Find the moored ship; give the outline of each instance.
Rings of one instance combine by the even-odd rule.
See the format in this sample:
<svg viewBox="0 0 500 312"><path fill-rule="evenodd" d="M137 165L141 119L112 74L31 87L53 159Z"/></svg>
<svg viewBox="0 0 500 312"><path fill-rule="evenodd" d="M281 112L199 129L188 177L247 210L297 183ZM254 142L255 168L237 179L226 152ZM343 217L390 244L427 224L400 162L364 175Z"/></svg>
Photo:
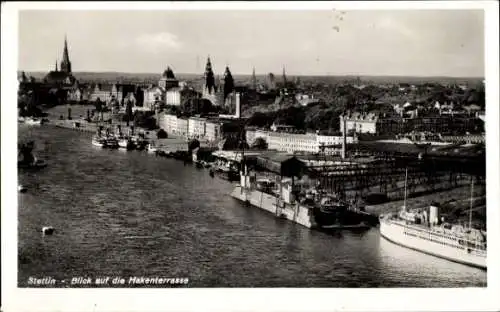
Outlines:
<svg viewBox="0 0 500 312"><path fill-rule="evenodd" d="M123 137L118 140L118 144L119 148L128 149L126 150L131 150L135 148L136 147L135 144L130 138L126 137Z"/></svg>
<svg viewBox="0 0 500 312"><path fill-rule="evenodd" d="M106 147L106 139L98 136L94 136L92 139L92 145L99 147Z"/></svg>
<svg viewBox="0 0 500 312"><path fill-rule="evenodd" d="M406 206L406 200L405 204L398 213L381 216L380 221L380 232L381 236L390 241L399 245L448 260L483 269L487 268L486 258L487 254L486 247L486 232L471 227L470 222L468 227L455 224L450 224L439 218L439 207L435 206L430 206L428 210L424 209L409 211Z"/></svg>
<svg viewBox="0 0 500 312"><path fill-rule="evenodd" d="M319 227L323 229L333 229L356 228L369 228L370 226L366 217L362 214L349 207L349 204L333 195L327 195L321 197L319 201L313 210L315 220Z"/></svg>

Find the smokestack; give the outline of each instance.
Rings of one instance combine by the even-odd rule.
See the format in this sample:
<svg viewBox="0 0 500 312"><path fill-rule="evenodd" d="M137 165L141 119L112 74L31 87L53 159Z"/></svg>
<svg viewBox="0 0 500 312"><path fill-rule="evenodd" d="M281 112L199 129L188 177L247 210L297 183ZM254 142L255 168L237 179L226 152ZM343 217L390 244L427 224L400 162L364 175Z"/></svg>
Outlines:
<svg viewBox="0 0 500 312"><path fill-rule="evenodd" d="M235 96L236 97L235 102L235 116L236 118L240 118L241 113L240 100L240 93L236 93Z"/></svg>
<svg viewBox="0 0 500 312"><path fill-rule="evenodd" d="M343 132L342 149L342 159L345 159L346 157L346 117L344 116L342 117L343 121Z"/></svg>

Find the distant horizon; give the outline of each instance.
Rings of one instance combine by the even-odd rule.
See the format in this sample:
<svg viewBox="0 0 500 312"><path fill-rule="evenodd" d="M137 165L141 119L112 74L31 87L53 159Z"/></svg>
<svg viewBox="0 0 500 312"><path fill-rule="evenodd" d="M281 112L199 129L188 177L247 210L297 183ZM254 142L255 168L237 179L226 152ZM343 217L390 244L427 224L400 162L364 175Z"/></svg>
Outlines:
<svg viewBox="0 0 500 312"><path fill-rule="evenodd" d="M434 76L426 75L399 75L395 74L393 75L389 74L385 75L371 74L300 74L286 73L286 77L377 77L384 78L382 77L395 78L440 78L463 79L485 79L485 76L450 76L438 75ZM72 74L121 74L134 75L134 74L141 75L154 75L161 76L163 72L159 72L155 73L151 72L139 72L117 71L97 71L88 70L84 71L72 71ZM18 70L18 73L24 72L27 73L46 74L51 71L31 70ZM202 77L204 73L176 72L173 73L177 76L188 75L198 75ZM252 73L246 74L232 72L232 76L252 76ZM266 76L272 72L260 73L256 72L256 76ZM272 71L278 81L282 77L282 73L277 74ZM215 76L219 75L221 76L224 74L215 72Z"/></svg>

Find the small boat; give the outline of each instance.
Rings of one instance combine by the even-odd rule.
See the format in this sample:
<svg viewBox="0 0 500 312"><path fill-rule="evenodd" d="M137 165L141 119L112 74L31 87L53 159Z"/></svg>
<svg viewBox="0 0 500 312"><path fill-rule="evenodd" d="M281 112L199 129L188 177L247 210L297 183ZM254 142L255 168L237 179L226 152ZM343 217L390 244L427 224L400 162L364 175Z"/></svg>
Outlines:
<svg viewBox="0 0 500 312"><path fill-rule="evenodd" d="M42 123L42 119L29 117L30 118L26 118L24 122L29 125L41 125Z"/></svg>
<svg viewBox="0 0 500 312"><path fill-rule="evenodd" d="M129 150L131 150L135 148L135 145L133 141L129 138L124 137L124 138L119 139L118 142L119 148L123 148Z"/></svg>
<svg viewBox="0 0 500 312"><path fill-rule="evenodd" d="M18 191L22 193L25 193L27 190L28 189L24 186L20 184L18 186Z"/></svg>
<svg viewBox="0 0 500 312"><path fill-rule="evenodd" d="M94 136L92 139L92 145L99 147L106 147L107 143L106 139L101 137Z"/></svg>
<svg viewBox="0 0 500 312"><path fill-rule="evenodd" d="M157 147L150 143L147 146L147 151L150 153L158 153L159 151Z"/></svg>
<svg viewBox="0 0 500 312"><path fill-rule="evenodd" d="M149 143L147 140L139 136L133 136L130 138L135 145L135 148L138 150L142 150L146 149Z"/></svg>
<svg viewBox="0 0 500 312"><path fill-rule="evenodd" d="M203 162L201 161L197 161L195 162L196 168L198 168L200 169L204 168Z"/></svg>
<svg viewBox="0 0 500 312"><path fill-rule="evenodd" d="M117 139L116 138L112 136L109 136L105 138L106 145L105 146L105 147L110 148L117 148L119 147L119 143Z"/></svg>
<svg viewBox="0 0 500 312"><path fill-rule="evenodd" d="M55 228L50 226L46 226L48 227L43 227L42 230L43 235L51 235L55 232Z"/></svg>

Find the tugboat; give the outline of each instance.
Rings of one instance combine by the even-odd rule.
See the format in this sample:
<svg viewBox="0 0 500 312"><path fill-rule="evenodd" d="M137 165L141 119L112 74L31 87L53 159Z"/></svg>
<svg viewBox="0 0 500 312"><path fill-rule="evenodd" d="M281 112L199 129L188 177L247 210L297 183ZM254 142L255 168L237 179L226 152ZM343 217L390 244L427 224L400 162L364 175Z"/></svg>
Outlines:
<svg viewBox="0 0 500 312"><path fill-rule="evenodd" d="M229 166L217 166L215 170L215 174L216 174L223 179L230 181L238 181L240 180L240 176L238 171L234 168Z"/></svg>

